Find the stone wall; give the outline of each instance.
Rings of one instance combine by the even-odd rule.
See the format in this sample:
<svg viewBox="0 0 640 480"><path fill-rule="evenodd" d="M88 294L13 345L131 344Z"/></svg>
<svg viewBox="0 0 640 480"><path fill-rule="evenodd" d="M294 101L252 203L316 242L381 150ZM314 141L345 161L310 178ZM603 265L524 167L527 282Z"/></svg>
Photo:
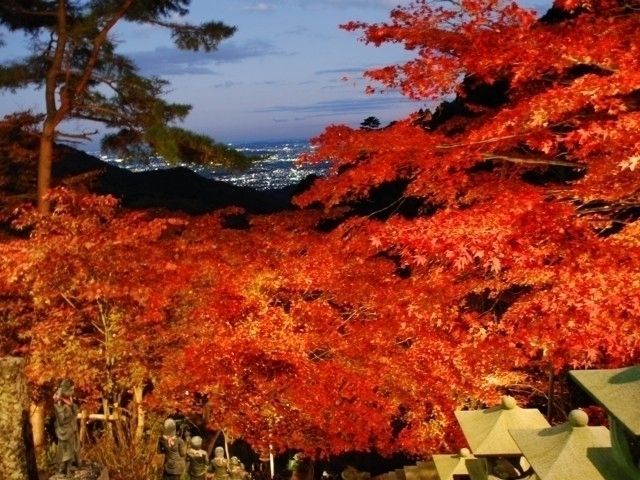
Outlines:
<svg viewBox="0 0 640 480"><path fill-rule="evenodd" d="M0 480L38 480L37 471L29 418L29 402L26 381L24 375L24 359L13 357L0 358Z"/></svg>

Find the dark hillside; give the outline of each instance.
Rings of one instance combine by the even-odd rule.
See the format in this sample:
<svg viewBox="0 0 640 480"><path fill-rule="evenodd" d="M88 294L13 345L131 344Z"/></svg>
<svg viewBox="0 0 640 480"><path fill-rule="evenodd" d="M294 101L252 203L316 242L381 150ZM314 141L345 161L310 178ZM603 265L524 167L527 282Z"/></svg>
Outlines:
<svg viewBox="0 0 640 480"><path fill-rule="evenodd" d="M281 189L261 191L248 187L241 187L204 178L184 167L142 172L133 172L104 162L79 150L63 145L57 145L53 170L53 185L85 190L93 193L113 195L121 200L124 207L178 210L191 214L199 214L231 206L241 207L249 213L260 214L272 213L292 208L291 197L310 184L309 180ZM30 129L28 119L12 118L0 122L0 224L7 228L14 209L26 201L35 201L38 138Z"/></svg>

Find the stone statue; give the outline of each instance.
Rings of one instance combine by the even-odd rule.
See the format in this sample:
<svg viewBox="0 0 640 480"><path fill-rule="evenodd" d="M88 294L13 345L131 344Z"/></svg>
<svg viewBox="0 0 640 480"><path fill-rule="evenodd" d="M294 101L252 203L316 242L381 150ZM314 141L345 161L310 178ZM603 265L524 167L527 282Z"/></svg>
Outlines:
<svg viewBox="0 0 640 480"><path fill-rule="evenodd" d="M183 439L176 435L176 425L175 421L171 419L167 419L164 423L164 431L159 440L158 451L165 455L164 461L163 480L180 480L181 477L185 470L186 445Z"/></svg>
<svg viewBox="0 0 640 480"><path fill-rule="evenodd" d="M493 475L500 479L504 479L505 480L523 478L523 473L522 469L516 460L499 457L488 459L488 465Z"/></svg>
<svg viewBox="0 0 640 480"><path fill-rule="evenodd" d="M229 477L228 472L228 463L224 455L224 449L221 447L216 447L214 451L214 458L211 462L214 470L214 480L228 480Z"/></svg>
<svg viewBox="0 0 640 480"><path fill-rule="evenodd" d="M232 456L229 462L229 472L230 480L246 480L248 476L244 466L240 461L238 457Z"/></svg>
<svg viewBox="0 0 640 480"><path fill-rule="evenodd" d="M359 471L359 470L352 466L347 466L341 473L342 480L371 480L371 474L368 472Z"/></svg>
<svg viewBox="0 0 640 480"><path fill-rule="evenodd" d="M313 463L310 459L306 457L301 453L296 453L293 457L289 462L287 468L292 471L291 480L313 480L314 476L314 468Z"/></svg>
<svg viewBox="0 0 640 480"><path fill-rule="evenodd" d="M188 472L191 480L204 480L208 469L209 463L208 455L206 451L202 449L202 438L199 436L193 436L190 441L191 447L187 451Z"/></svg>
<svg viewBox="0 0 640 480"><path fill-rule="evenodd" d="M79 443L77 423L77 419L78 406L73 402L74 388L73 382L69 379L63 379L59 387L53 396L55 417L55 431L58 442L57 454L57 458L60 463L59 468L59 473L68 476L73 469L80 466L79 449Z"/></svg>

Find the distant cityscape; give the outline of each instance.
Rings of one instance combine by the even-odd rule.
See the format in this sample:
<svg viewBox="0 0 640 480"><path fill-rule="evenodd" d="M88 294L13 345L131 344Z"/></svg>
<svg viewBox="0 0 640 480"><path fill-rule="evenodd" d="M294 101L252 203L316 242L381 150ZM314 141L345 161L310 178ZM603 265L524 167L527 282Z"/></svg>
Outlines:
<svg viewBox="0 0 640 480"><path fill-rule="evenodd" d="M327 164L313 165L301 165L297 163L299 156L310 149L309 141L305 140L291 140L287 141L273 141L238 143L230 143L229 145L256 159L252 166L246 170L236 171L208 167L189 163L173 164L167 162L160 157L152 157L136 160L128 160L104 155L99 152L89 152L104 161L134 171L144 171L170 168L179 166L189 168L203 177L226 182L240 186L246 186L261 190L275 189L298 183L310 174L321 175L326 171Z"/></svg>

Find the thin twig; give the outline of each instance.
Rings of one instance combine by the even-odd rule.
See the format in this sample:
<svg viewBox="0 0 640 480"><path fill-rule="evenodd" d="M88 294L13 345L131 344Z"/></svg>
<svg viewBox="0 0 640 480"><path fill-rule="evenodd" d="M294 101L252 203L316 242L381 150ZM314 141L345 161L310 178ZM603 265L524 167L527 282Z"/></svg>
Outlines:
<svg viewBox="0 0 640 480"><path fill-rule="evenodd" d="M470 142L464 142L452 144L448 144L438 145L434 148L441 149L447 149L465 146L477 145L496 142L498 141L510 139L528 135L534 132L524 132L515 134L498 137L494 137L478 141Z"/></svg>
<svg viewBox="0 0 640 480"><path fill-rule="evenodd" d="M514 163L531 164L551 165L582 169L586 168L586 166L578 163L566 161L549 159L537 158L511 157L512 156L489 154L491 153L486 153L481 155L484 160L502 160Z"/></svg>
<svg viewBox="0 0 640 480"><path fill-rule="evenodd" d="M77 306L63 293L60 293L61 297L73 308L76 310L79 310Z"/></svg>

